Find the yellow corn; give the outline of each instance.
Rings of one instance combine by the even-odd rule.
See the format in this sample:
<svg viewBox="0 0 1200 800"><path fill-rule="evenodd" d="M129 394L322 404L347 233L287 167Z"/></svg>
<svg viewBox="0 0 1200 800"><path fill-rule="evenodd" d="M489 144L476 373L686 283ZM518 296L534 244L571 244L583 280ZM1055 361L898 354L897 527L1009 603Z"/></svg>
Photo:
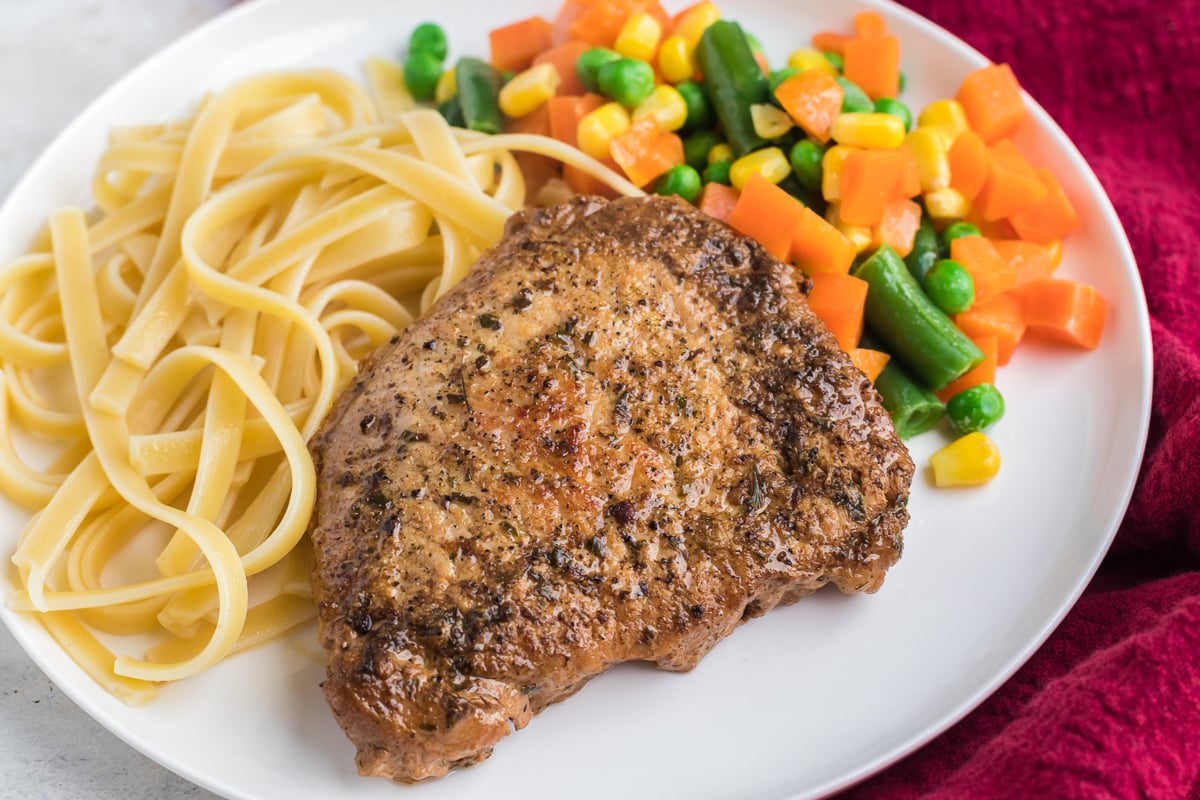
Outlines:
<svg viewBox="0 0 1200 800"><path fill-rule="evenodd" d="M923 109L918 116L917 127L934 127L942 129L948 135L951 145L958 134L968 127L965 111L958 101L951 99L943 99L932 102Z"/></svg>
<svg viewBox="0 0 1200 800"><path fill-rule="evenodd" d="M632 120L636 121L648 116L653 117L664 131L674 131L683 127L687 118L687 105L682 95L674 87L667 85L658 85L652 93L635 108L632 115Z"/></svg>
<svg viewBox="0 0 1200 800"><path fill-rule="evenodd" d="M761 138L770 140L783 136L793 127L793 121L787 113L772 105L766 104L752 104L750 108L753 126L756 133Z"/></svg>
<svg viewBox="0 0 1200 800"><path fill-rule="evenodd" d="M1047 244L1045 246L1050 256L1050 259L1053 267L1056 268L1060 265L1063 253L1063 248L1062 239L1054 240Z"/></svg>
<svg viewBox="0 0 1200 800"><path fill-rule="evenodd" d="M837 69L831 61L820 51L812 48L801 48L791 53L787 62L788 66L802 71L813 69L835 77L839 74Z"/></svg>
<svg viewBox="0 0 1200 800"><path fill-rule="evenodd" d="M725 143L721 143L712 147L708 153L706 161L708 165L721 161L728 161L732 162L735 158L731 147Z"/></svg>
<svg viewBox="0 0 1200 800"><path fill-rule="evenodd" d="M840 194L841 178L846 158L855 149L844 145L836 145L827 149L822 159L822 194L826 201L833 202L840 200Z"/></svg>
<svg viewBox="0 0 1200 800"><path fill-rule="evenodd" d="M444 102L457 95L456 69L452 67L441 74L435 89L435 102L440 103Z"/></svg>
<svg viewBox="0 0 1200 800"><path fill-rule="evenodd" d="M874 237L872 229L866 226L852 225L843 221L840 216L840 204L835 202L828 205L826 210L825 219L851 242L858 254L874 246Z"/></svg>
<svg viewBox="0 0 1200 800"><path fill-rule="evenodd" d="M960 438L930 456L935 485L939 487L968 486L975 486L987 483L997 475L1001 465L1001 457L998 447L982 432L972 432Z"/></svg>
<svg viewBox="0 0 1200 800"><path fill-rule="evenodd" d="M730 180L733 187L739 190L743 189L752 174L758 173L773 183L777 184L785 178L791 171L790 163L781 149L777 147L769 147L752 152L734 161L730 169Z"/></svg>
<svg viewBox="0 0 1200 800"><path fill-rule="evenodd" d="M924 198L926 209L932 220L936 222L948 222L961 219L970 211L970 202L956 189L950 187L925 193Z"/></svg>
<svg viewBox="0 0 1200 800"><path fill-rule="evenodd" d="M703 33L713 23L720 19L720 11L714 3L705 2L695 6L686 13L675 28L674 34L682 37L688 44L690 49L694 51Z"/></svg>
<svg viewBox="0 0 1200 800"><path fill-rule="evenodd" d="M665 79L669 82L675 84L691 79L696 73L696 67L694 57L694 50L681 35L672 35L663 40L659 48L657 58L659 69Z"/></svg>
<svg viewBox="0 0 1200 800"><path fill-rule="evenodd" d="M831 129L831 137L840 144L866 148L893 149L899 147L905 141L905 129L903 121L897 116L881 113L843 113L836 118Z"/></svg>
<svg viewBox="0 0 1200 800"><path fill-rule="evenodd" d="M654 58L662 33L662 25L652 16L643 12L630 15L616 37L613 49L623 56L649 62Z"/></svg>
<svg viewBox="0 0 1200 800"><path fill-rule="evenodd" d="M594 158L605 159L610 155L610 144L613 138L628 130L631 124L629 114L619 103L610 102L595 109L581 118L577 128L577 142L580 149Z"/></svg>
<svg viewBox="0 0 1200 800"><path fill-rule="evenodd" d="M551 63L542 63L518 74L501 88L498 99L501 112L512 118L521 118L531 113L554 96L561 80L556 68Z"/></svg>
<svg viewBox="0 0 1200 800"><path fill-rule="evenodd" d="M947 188L950 184L950 170L948 151L942 131L932 127L918 127L907 135L906 140L913 153L917 166L921 188L926 192Z"/></svg>

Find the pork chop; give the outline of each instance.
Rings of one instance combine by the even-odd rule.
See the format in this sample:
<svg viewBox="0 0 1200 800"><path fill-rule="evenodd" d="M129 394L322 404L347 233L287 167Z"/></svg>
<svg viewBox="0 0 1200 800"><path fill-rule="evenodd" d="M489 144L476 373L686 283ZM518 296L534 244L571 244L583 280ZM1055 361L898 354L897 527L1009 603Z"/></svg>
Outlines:
<svg viewBox="0 0 1200 800"><path fill-rule="evenodd" d="M810 281L722 223L673 199L575 199L561 206L520 212L462 283L367 361L312 443L321 483L310 533L317 557L314 575L321 641L330 654L324 693L335 716L356 746L359 772L411 783L486 759L499 739L617 663L642 659L668 670L686 671L743 621L832 583L844 592L875 591L900 552L913 464L870 382L851 363L805 302Z"/></svg>

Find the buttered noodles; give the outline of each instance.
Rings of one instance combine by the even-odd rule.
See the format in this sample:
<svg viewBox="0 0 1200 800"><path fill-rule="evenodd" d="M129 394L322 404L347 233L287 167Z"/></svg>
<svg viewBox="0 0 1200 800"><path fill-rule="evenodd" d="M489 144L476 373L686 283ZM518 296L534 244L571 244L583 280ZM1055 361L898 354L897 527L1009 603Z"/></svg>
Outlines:
<svg viewBox="0 0 1200 800"><path fill-rule="evenodd" d="M528 135L488 136L451 128L433 111L416 110L391 77L395 67L377 60L368 64L371 94L343 75L321 70L253 77L206 99L190 120L114 131L92 182L95 211L58 210L30 253L0 270L0 490L34 513L12 558L19 585L9 604L36 614L70 654L101 684L130 704L150 700L160 683L188 677L237 651L287 631L313 616L309 584L310 554L304 535L314 499L315 473L306 445L362 357L392 336L462 278L482 250L500 238L506 218L524 204L526 186L511 151L526 150L571 163L628 195L640 190L577 151L552 140ZM17 430L50 444L52 456L13 441Z"/></svg>

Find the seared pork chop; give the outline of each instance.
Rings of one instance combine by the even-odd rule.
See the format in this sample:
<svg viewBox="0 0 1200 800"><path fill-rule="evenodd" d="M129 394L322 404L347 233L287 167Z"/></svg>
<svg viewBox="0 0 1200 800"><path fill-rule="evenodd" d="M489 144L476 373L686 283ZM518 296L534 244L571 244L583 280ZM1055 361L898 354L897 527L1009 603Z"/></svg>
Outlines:
<svg viewBox="0 0 1200 800"><path fill-rule="evenodd" d="M357 747L359 772L412 782L486 759L497 741L619 661L642 660L685 672L742 621L831 583L846 592L875 591L899 555L913 466L874 390L807 306L808 280L717 220L666 198L604 200L578 198L558 207L520 212L462 283L367 361L311 445L321 478L312 531L321 642L330 653L324 692L335 716Z"/></svg>

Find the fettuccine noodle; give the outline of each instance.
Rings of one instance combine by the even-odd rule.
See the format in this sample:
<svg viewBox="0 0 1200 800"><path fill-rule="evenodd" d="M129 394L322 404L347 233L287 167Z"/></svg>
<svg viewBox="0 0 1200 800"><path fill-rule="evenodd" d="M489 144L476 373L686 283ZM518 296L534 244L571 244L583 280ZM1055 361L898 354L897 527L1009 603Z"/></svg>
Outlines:
<svg viewBox="0 0 1200 800"><path fill-rule="evenodd" d="M75 660L105 688L130 704L150 701L161 683L191 676L235 652L277 636L313 618L306 530L314 499L316 475L306 444L363 356L393 336L462 278L483 249L499 240L507 217L524 204L526 185L511 151L527 151L572 163L627 195L641 192L600 164L555 141L530 135L487 136L450 128L436 112L413 109L387 61L369 61L370 94L345 76L324 70L255 76L205 100L189 120L114 131L91 185L96 211L58 210L30 253L0 269L0 490L33 513L12 559L20 586L9 605L36 614ZM43 440L57 450L51 459L38 462L16 438Z"/></svg>

